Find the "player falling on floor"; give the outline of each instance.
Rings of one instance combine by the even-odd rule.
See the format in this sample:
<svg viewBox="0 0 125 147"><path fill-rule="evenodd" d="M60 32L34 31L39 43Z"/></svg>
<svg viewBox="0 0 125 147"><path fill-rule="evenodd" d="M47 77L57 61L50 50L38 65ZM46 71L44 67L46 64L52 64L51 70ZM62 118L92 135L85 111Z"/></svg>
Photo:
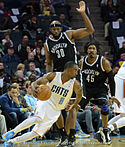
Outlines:
<svg viewBox="0 0 125 147"><path fill-rule="evenodd" d="M57 120L61 113L61 110L65 109L66 105L67 107L67 111L69 111L76 107L77 107L77 105L80 101L82 97L83 91L81 86L80 85L80 84L75 78L78 72L78 66L72 61L70 61L66 63L64 68L64 72L61 72L49 73L43 77L40 78L34 82L33 81L32 87L34 94L35 98L37 95L37 87L42 84L48 84L51 88L52 94L49 100L45 101L40 101L40 99L37 103L35 114L29 118L25 120L15 128L12 130L6 133L2 136L5 141L8 141L4 143L4 147L12 146L14 144L30 140L38 136L38 135L42 137L50 128ZM11 139L13 137L19 132L34 125L35 124L32 131L24 134L15 138ZM71 97L73 91L75 91L76 95L76 99L74 103L71 105L67 105Z"/></svg>

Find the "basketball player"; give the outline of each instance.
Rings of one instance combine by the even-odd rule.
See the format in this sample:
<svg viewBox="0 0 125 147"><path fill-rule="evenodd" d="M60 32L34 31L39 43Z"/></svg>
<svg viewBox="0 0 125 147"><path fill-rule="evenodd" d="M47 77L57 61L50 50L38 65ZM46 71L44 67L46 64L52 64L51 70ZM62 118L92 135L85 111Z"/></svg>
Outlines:
<svg viewBox="0 0 125 147"><path fill-rule="evenodd" d="M60 116L61 110L65 109L69 101L73 91L75 91L76 95L76 99L74 103L71 105L67 107L67 111L69 111L77 106L77 105L80 101L82 97L83 92L79 82L74 78L76 77L78 70L78 66L72 61L70 61L66 63L64 68L64 72L59 72L49 73L43 77L39 78L39 79L32 83L32 88L34 91L34 96L37 97L37 91L38 93L37 87L42 84L48 84L51 88L52 95L51 96L49 100L45 101L40 101L40 99L37 103L36 110L34 116L31 117L25 120L15 128L12 130L6 133L2 136L4 140L8 141L4 143L4 147L8 147L10 144L10 146L16 143L18 143L30 140L39 135L42 137L50 128L53 124L53 123L57 121L58 117ZM35 125L32 131L24 134L21 136L11 139L10 138L14 137L17 133L27 128L28 128L34 124L36 124Z"/></svg>
<svg viewBox="0 0 125 147"><path fill-rule="evenodd" d="M47 64L46 69L47 72L58 71L60 71L59 72L64 70L64 66L66 62L71 61L75 61L73 62L77 63L77 53L75 43L74 44L75 39L79 39L89 35L93 33L94 31L93 27L90 21L85 12L85 5L84 1L80 1L79 4L80 8L75 9L80 13L82 17L84 22L85 22L86 28L82 28L75 30L69 30L65 32L62 32L62 30L61 23L58 21L53 21L50 25L50 32L51 34L47 40L44 46L46 57ZM67 144L65 140L67 140L67 134L69 132L69 128L70 129L69 140L69 146L71 143L72 145L75 140L75 131L76 115L76 111L75 109L71 111L70 112L66 122L67 133L64 128L64 123L62 115L61 114L57 122L58 123L56 123L60 131L62 138L61 136L61 141L57 147L63 146ZM70 126L70 128L69 127L67 126Z"/></svg>
<svg viewBox="0 0 125 147"><path fill-rule="evenodd" d="M99 50L99 45L95 42L87 42L85 46L85 50L87 54L87 56L83 57L80 62L80 67L82 71L82 74L84 78L83 80L85 84L86 92L86 99L82 99L81 103L79 104L83 107L91 100L91 101L93 103L97 105L101 108L101 115L103 128L103 132L105 136L106 140L106 143L110 144L110 138L108 138L108 127L107 129L108 121L108 116L109 112L107 94L108 96L108 89L106 85L106 79L108 78L109 85L111 93L111 95L114 99L115 93L115 84L113 75L111 67L109 61L102 56L101 56L97 54ZM93 100L92 100L91 99L93 98ZM105 143L104 141L103 143Z"/></svg>
<svg viewBox="0 0 125 147"><path fill-rule="evenodd" d="M116 113L120 113L120 114L114 117L110 120L109 119L108 126L110 132L118 128L124 127L125 125L125 63L124 61L118 72L115 76L115 86L116 84L115 96L119 102L119 103L118 107L114 102L114 112ZM99 138L99 141L102 142L102 138L104 138L104 134L103 134L102 130L99 130L101 131L96 134Z"/></svg>

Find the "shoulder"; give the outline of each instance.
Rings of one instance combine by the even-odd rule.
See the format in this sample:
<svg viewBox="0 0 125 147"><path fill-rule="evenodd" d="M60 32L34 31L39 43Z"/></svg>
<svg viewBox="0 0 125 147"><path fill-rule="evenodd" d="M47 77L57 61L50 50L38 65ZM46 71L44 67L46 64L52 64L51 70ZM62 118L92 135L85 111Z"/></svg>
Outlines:
<svg viewBox="0 0 125 147"><path fill-rule="evenodd" d="M110 72L112 70L111 67L110 63L107 59L103 57L102 59L102 63L103 67L106 72Z"/></svg>

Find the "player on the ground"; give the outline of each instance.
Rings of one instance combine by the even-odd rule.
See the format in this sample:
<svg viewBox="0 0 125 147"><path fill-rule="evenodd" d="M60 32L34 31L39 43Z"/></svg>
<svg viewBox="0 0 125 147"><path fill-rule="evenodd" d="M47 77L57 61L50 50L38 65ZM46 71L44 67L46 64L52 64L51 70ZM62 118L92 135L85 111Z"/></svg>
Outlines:
<svg viewBox="0 0 125 147"><path fill-rule="evenodd" d="M15 128L12 130L6 133L2 136L5 141L8 141L4 143L4 147L12 146L13 144L22 142L30 140L39 135L42 137L50 128L53 124L53 123L57 121L58 117L60 116L61 110L65 109L72 95L72 92L75 91L76 95L76 99L74 103L70 106L68 104L67 111L69 111L77 106L77 105L80 101L82 97L83 91L82 93L82 88L79 83L75 78L77 74L78 70L78 67L74 62L70 61L68 62L67 62L64 68L64 72L59 72L49 73L43 77L42 77L34 82L33 81L32 87L34 94L35 98L37 95L37 91L38 93L37 87L42 84L48 84L51 88L52 94L49 100L45 101L40 101L40 99L37 103L36 110L33 116L25 120ZM19 132L34 125L35 124L32 131L24 134L15 138L11 139L13 137Z"/></svg>

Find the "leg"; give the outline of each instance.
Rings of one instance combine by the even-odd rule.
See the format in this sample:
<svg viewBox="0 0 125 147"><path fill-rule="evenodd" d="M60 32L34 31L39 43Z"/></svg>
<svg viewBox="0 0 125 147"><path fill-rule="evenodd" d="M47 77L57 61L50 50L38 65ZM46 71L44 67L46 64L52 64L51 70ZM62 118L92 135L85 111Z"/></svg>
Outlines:
<svg viewBox="0 0 125 147"><path fill-rule="evenodd" d="M34 117L29 118L25 120L15 128L12 130L2 135L3 139L6 141L13 137L15 135L19 132L25 129L30 127L35 124L37 124L41 122L41 118L37 117L34 116Z"/></svg>
<svg viewBox="0 0 125 147"><path fill-rule="evenodd" d="M35 132L31 131L31 132L26 133L13 139L11 139L7 142L12 142L14 144L24 142L32 139L38 136Z"/></svg>
<svg viewBox="0 0 125 147"><path fill-rule="evenodd" d="M0 115L0 132L2 136L7 130L6 123L4 115Z"/></svg>

